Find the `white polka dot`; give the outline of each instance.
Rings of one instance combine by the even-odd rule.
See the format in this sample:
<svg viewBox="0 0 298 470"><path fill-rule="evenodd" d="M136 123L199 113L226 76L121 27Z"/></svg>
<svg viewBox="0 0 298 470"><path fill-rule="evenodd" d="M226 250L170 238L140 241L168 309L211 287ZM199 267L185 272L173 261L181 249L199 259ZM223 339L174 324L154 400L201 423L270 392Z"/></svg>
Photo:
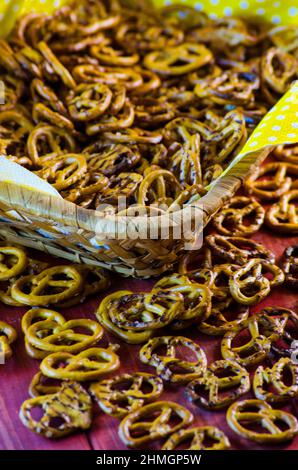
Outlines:
<svg viewBox="0 0 298 470"><path fill-rule="evenodd" d="M257 0L257 3L264 3L265 0Z"/></svg>
<svg viewBox="0 0 298 470"><path fill-rule="evenodd" d="M278 15L274 15L271 17L272 23L277 24L279 24L281 21L281 17Z"/></svg>
<svg viewBox="0 0 298 470"><path fill-rule="evenodd" d="M254 137L259 137L261 134L261 132L255 132L254 135Z"/></svg>
<svg viewBox="0 0 298 470"><path fill-rule="evenodd" d="M259 15L264 15L265 13L265 9L264 8L261 8L257 9L256 13Z"/></svg>
<svg viewBox="0 0 298 470"><path fill-rule="evenodd" d="M275 142L277 139L278 138L274 136L270 136L268 139L269 142Z"/></svg>
<svg viewBox="0 0 298 470"><path fill-rule="evenodd" d="M240 2L240 8L243 9L247 9L249 8L249 4L248 1L244 1L246 0Z"/></svg>
<svg viewBox="0 0 298 470"><path fill-rule="evenodd" d="M285 116L283 115L280 115L276 116L276 119L279 120L284 120L285 118Z"/></svg>
<svg viewBox="0 0 298 470"><path fill-rule="evenodd" d="M213 5L217 5L219 2L219 0L210 0L210 3Z"/></svg>
<svg viewBox="0 0 298 470"><path fill-rule="evenodd" d="M9 0L4 0L4 3L7 4L11 1Z"/></svg>
<svg viewBox="0 0 298 470"><path fill-rule="evenodd" d="M298 15L298 8L296 7L290 7L288 10L288 12L289 16L293 17L297 15Z"/></svg>
<svg viewBox="0 0 298 470"><path fill-rule="evenodd" d="M218 15L215 13L210 13L209 17L212 19L214 19L218 18Z"/></svg>
<svg viewBox="0 0 298 470"><path fill-rule="evenodd" d="M297 138L297 134L292 133L288 133L290 134L287 134L287 138L294 139L292 138Z"/></svg>
<svg viewBox="0 0 298 470"><path fill-rule="evenodd" d="M282 108L281 109L282 111L287 110L291 107L288 105L287 105Z"/></svg>
<svg viewBox="0 0 298 470"><path fill-rule="evenodd" d="M277 1L273 3L273 6L276 8L280 7L280 1Z"/></svg>
<svg viewBox="0 0 298 470"><path fill-rule="evenodd" d="M19 5L14 5L13 7L13 11L17 13L19 11L20 7Z"/></svg>
<svg viewBox="0 0 298 470"><path fill-rule="evenodd" d="M41 4L47 3L46 2L46 0L39 0ZM55 4L54 6L56 6Z"/></svg>
<svg viewBox="0 0 298 470"><path fill-rule="evenodd" d="M281 126L276 125L272 127L272 130L276 131L280 131L281 130Z"/></svg>
<svg viewBox="0 0 298 470"><path fill-rule="evenodd" d="M251 147L254 147L258 145L258 142L252 142L248 145Z"/></svg>
<svg viewBox="0 0 298 470"><path fill-rule="evenodd" d="M224 15L229 16L231 16L233 13L233 9L230 7L225 7L224 10Z"/></svg>
<svg viewBox="0 0 298 470"><path fill-rule="evenodd" d="M203 10L203 5L201 3L197 2L195 5L195 8L199 11Z"/></svg>
<svg viewBox="0 0 298 470"><path fill-rule="evenodd" d="M267 124L263 123L258 126L259 128L263 128L267 126L265 125Z"/></svg>
<svg viewBox="0 0 298 470"><path fill-rule="evenodd" d="M298 129L298 122L294 122L296 123L292 123L292 126L294 129Z"/></svg>

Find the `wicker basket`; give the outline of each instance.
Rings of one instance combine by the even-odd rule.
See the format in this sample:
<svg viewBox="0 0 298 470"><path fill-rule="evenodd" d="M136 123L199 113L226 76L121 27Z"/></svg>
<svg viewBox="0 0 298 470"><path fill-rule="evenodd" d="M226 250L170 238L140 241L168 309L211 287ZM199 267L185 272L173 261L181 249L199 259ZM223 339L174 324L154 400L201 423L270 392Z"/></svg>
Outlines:
<svg viewBox="0 0 298 470"><path fill-rule="evenodd" d="M102 266L126 276L143 277L156 276L167 270L171 269L183 254L186 240L177 240L170 237L166 239L159 238L155 239L119 239L108 234L114 233L114 227L115 219L111 220L108 216L96 211L82 208L62 199L10 183L1 182L0 187L0 237L10 243L17 243L49 253L76 262ZM202 198L195 204L172 214L179 220L186 220L194 215L192 208L201 212L203 223L201 229L208 223L210 219L220 208L236 191L245 177L255 166L260 164L268 154L268 149L258 153L250 154L245 157ZM136 217L133 221L134 225L140 228L139 233L144 233L144 225L150 222L148 218ZM121 219L119 223L125 233L125 226L128 222ZM162 225L162 214L158 222Z"/></svg>

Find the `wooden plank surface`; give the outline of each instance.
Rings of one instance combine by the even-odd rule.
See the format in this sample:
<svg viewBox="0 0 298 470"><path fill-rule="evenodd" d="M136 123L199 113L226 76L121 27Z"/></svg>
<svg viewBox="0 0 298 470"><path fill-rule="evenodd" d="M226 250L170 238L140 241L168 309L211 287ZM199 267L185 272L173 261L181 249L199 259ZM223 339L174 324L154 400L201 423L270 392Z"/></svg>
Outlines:
<svg viewBox="0 0 298 470"><path fill-rule="evenodd" d="M24 351L23 336L20 330L20 321L22 314L28 309L18 308L8 308L0 305L1 319L8 322L18 330L19 336L17 343L13 346L14 355L6 364L0 366L0 449L77 449L96 449L100 450L115 449L125 449L118 436L118 420L103 414L95 404L94 409L94 421L91 429L85 433L81 433L56 441L52 441L36 435L22 425L18 417L18 411L22 402L28 397L28 387L32 377L38 369L39 362L29 358ZM167 386L162 399L178 402L188 407L193 413L195 417L194 425L214 424L226 432L234 449L262 449L263 447L238 437L228 428L225 418L225 411L217 412L209 412L195 406L186 400L183 387ZM119 352L121 359L121 369L116 373L127 372L132 372L137 370L152 371L154 370L141 364L138 358L139 346L127 345L106 333L100 345L106 345L110 342L122 343ZM282 287L274 290L266 300L252 309L252 312L260 311L264 306L282 306L297 310L298 304L297 292ZM194 328L190 331L184 331L179 334L195 339L204 349L210 362L220 358L220 339L200 334ZM297 242L297 237L277 237L264 230L252 237L271 249L279 258L285 247ZM62 311L66 318L94 318L94 312L103 296L99 296L78 307ZM111 291L121 289L130 289L134 291L149 290L153 281L139 281L114 277ZM298 450L298 436L290 443L273 448ZM287 408L298 417L298 403L292 402ZM161 443L155 443L153 448L160 448Z"/></svg>

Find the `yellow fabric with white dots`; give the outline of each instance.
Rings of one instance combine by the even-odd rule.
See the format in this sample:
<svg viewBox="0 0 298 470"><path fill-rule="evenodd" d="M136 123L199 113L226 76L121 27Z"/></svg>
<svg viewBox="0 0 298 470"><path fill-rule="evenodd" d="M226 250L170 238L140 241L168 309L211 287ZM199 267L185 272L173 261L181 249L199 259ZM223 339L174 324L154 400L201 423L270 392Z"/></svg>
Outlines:
<svg viewBox="0 0 298 470"><path fill-rule="evenodd" d="M207 12L212 18L227 16L253 16L277 24L297 24L298 29L298 0L292 0L211 0L155 0L156 6L161 6L176 3L192 6L198 10ZM255 130L243 149L226 171L230 170L245 154L260 150L265 147L283 144L298 143L298 81L291 89L265 117ZM65 4L68 0L0 0L0 36L5 36L10 30L18 16L26 12L34 11L51 13L55 9Z"/></svg>

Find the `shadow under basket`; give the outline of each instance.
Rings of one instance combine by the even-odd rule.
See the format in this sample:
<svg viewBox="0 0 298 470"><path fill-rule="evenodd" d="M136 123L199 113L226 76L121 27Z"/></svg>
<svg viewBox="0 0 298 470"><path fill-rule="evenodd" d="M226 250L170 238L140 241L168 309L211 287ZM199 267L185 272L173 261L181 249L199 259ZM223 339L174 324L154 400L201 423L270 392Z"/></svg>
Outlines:
<svg viewBox="0 0 298 470"><path fill-rule="evenodd" d="M185 241L183 234L179 240L172 236L165 238L162 233L150 239L146 230L150 223L149 217L131 217L129 221L117 218L117 238L113 235L115 231L115 219L96 211L82 208L65 200L7 182L0 182L0 238L10 244L18 244L43 251L55 256L64 258L72 262L104 267L121 275L142 278L157 276L166 271L171 270L185 252ZM196 234L196 238L213 216L237 190L246 176L265 159L269 152L268 148L260 152L247 155L203 197L199 201L171 214L176 224L181 220L185 224L192 223L192 218L199 215L202 222ZM143 235L132 239L127 236L127 223L133 224L136 233ZM155 224L162 228L164 214L153 218Z"/></svg>

